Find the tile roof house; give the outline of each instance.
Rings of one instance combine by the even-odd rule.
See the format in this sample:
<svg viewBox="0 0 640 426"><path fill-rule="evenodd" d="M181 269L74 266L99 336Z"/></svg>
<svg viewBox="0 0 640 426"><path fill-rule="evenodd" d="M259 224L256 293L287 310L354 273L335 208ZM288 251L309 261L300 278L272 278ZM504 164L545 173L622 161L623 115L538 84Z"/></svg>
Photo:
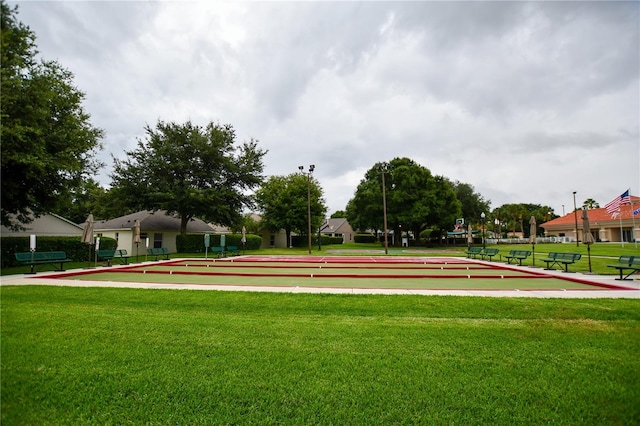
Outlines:
<svg viewBox="0 0 640 426"><path fill-rule="evenodd" d="M605 208L587 209L590 229L595 241L610 242L627 242L640 241L640 213L634 215L632 211L640 209L640 197L635 196L631 196L631 203L620 206L620 212L608 213ZM576 215L572 212L540 225L548 236L564 237L571 241L576 241ZM582 241L582 210L577 212L578 241Z"/></svg>
<svg viewBox="0 0 640 426"><path fill-rule="evenodd" d="M149 248L156 247L165 247L171 252L176 253L176 236L180 234L180 227L181 221L179 217L169 215L163 210L153 212L145 210L109 220L97 221L94 226L94 233L98 236L113 237L118 243L118 249L126 249L130 255L146 254L147 237ZM187 225L187 233L191 234L198 233L213 233L214 229L202 220L194 218ZM137 248L134 242L134 225L137 218L140 222L141 243Z"/></svg>

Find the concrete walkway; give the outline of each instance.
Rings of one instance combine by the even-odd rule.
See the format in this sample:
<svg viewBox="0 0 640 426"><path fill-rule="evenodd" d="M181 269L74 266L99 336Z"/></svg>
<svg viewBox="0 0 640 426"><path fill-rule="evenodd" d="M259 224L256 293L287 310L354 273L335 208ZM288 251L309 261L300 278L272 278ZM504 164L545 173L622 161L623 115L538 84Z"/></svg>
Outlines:
<svg viewBox="0 0 640 426"><path fill-rule="evenodd" d="M592 290L524 290L520 291L508 290L435 290L401 289L334 288L294 287L239 286L227 285L202 285L171 283L108 282L99 281L67 280L60 278L46 278L47 276L60 274L60 272L43 272L36 275L10 275L0 277L0 286L21 285L39 285L89 287L133 288L237 291L296 293L359 294L465 296L502 297L568 298L625 298L640 299L640 279L620 281L615 279L613 275L606 276L576 273L571 273L571 278L614 286L619 286L634 289L632 290L610 290L603 287L596 287ZM541 272L566 277L566 273L559 271L545 271L541 268L523 267L509 265L510 268ZM158 265L162 262L144 262L140 264ZM112 266L109 271L117 270L120 266ZM488 262L476 261L474 262L487 264ZM106 270L100 266L99 269ZM174 261L179 259L170 259Z"/></svg>

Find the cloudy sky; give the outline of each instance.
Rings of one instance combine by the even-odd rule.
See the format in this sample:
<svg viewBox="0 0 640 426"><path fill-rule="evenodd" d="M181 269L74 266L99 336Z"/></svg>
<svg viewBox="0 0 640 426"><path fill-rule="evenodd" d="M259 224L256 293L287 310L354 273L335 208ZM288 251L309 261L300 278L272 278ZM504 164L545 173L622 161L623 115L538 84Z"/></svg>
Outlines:
<svg viewBox="0 0 640 426"><path fill-rule="evenodd" d="M367 170L377 162L407 156L437 174L472 185L495 208L506 203L534 203L552 206L557 214L572 211L574 190L578 204L591 197L603 205L627 189L640 196L640 15L637 2L350 2L20 2L18 18L36 32L39 51L45 59L56 60L75 74L76 85L86 94L85 108L95 125L107 131L101 158L109 165L98 179L108 186L112 155L122 158L124 151L133 149L145 125L163 121L232 124L240 142L254 138L269 152L265 158L266 175L285 175L297 171L299 165L316 164L315 175L324 189L329 212L344 208Z"/></svg>

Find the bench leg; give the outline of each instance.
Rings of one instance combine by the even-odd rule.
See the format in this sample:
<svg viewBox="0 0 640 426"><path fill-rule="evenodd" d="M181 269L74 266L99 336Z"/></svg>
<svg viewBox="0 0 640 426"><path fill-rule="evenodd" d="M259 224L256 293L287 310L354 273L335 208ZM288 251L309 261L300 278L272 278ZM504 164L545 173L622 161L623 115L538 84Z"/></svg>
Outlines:
<svg viewBox="0 0 640 426"><path fill-rule="evenodd" d="M633 281L633 279L629 277L636 272L638 271L634 269L633 269L628 273L630 274L625 275L623 279L622 275L623 277L623 271L624 270L620 269L620 278L619 280L626 280ZM619 279L615 279L617 280Z"/></svg>

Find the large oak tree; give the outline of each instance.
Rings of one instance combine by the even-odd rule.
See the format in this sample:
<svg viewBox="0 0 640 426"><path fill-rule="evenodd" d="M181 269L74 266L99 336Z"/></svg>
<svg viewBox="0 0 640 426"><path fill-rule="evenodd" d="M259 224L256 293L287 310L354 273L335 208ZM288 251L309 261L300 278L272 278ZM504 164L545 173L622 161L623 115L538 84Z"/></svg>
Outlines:
<svg viewBox="0 0 640 426"><path fill-rule="evenodd" d="M30 222L33 216L56 210L59 204L70 198L73 190L81 186L84 179L93 174L103 165L94 157L102 147L100 143L103 131L90 124L90 115L83 110L82 103L85 95L75 87L72 73L54 61L38 60L34 33L17 19L17 8L11 8L3 1L1 5L1 66L0 113L2 122L1 131L1 224L16 229Z"/></svg>
<svg viewBox="0 0 640 426"><path fill-rule="evenodd" d="M449 229L461 212L461 203L457 199L453 184L447 179L441 176L433 176L428 169L407 158L396 158L387 163L378 163L368 170L357 188L354 196L347 205L347 216L352 226L361 230L370 229L383 230L383 215L382 172L385 174L385 189L387 212L387 226L397 235L410 230L419 239L420 232L428 227L433 227L443 230ZM396 245L400 244L400 239L396 238Z"/></svg>
<svg viewBox="0 0 640 426"><path fill-rule="evenodd" d="M304 235L308 235L309 199L310 201L312 234L320 226L324 219L327 209L323 197L322 189L318 183L312 176L302 173L294 173L287 176L271 176L256 193L256 201L262 216L262 223L265 228L272 231L285 230L287 241L290 241L291 231Z"/></svg>
<svg viewBox="0 0 640 426"><path fill-rule="evenodd" d="M166 210L168 214L177 214L181 219L181 233L185 234L189 220L196 217L218 224L230 226L241 219L242 209L253 205L251 191L262 182L264 150L259 149L255 140L240 144L236 143L235 131L231 125L222 125L211 122L204 127L188 122L181 124L159 121L155 128L145 126L146 138L138 141L137 149L126 152L126 159L114 159L110 197L116 197L132 211L139 209Z"/></svg>

